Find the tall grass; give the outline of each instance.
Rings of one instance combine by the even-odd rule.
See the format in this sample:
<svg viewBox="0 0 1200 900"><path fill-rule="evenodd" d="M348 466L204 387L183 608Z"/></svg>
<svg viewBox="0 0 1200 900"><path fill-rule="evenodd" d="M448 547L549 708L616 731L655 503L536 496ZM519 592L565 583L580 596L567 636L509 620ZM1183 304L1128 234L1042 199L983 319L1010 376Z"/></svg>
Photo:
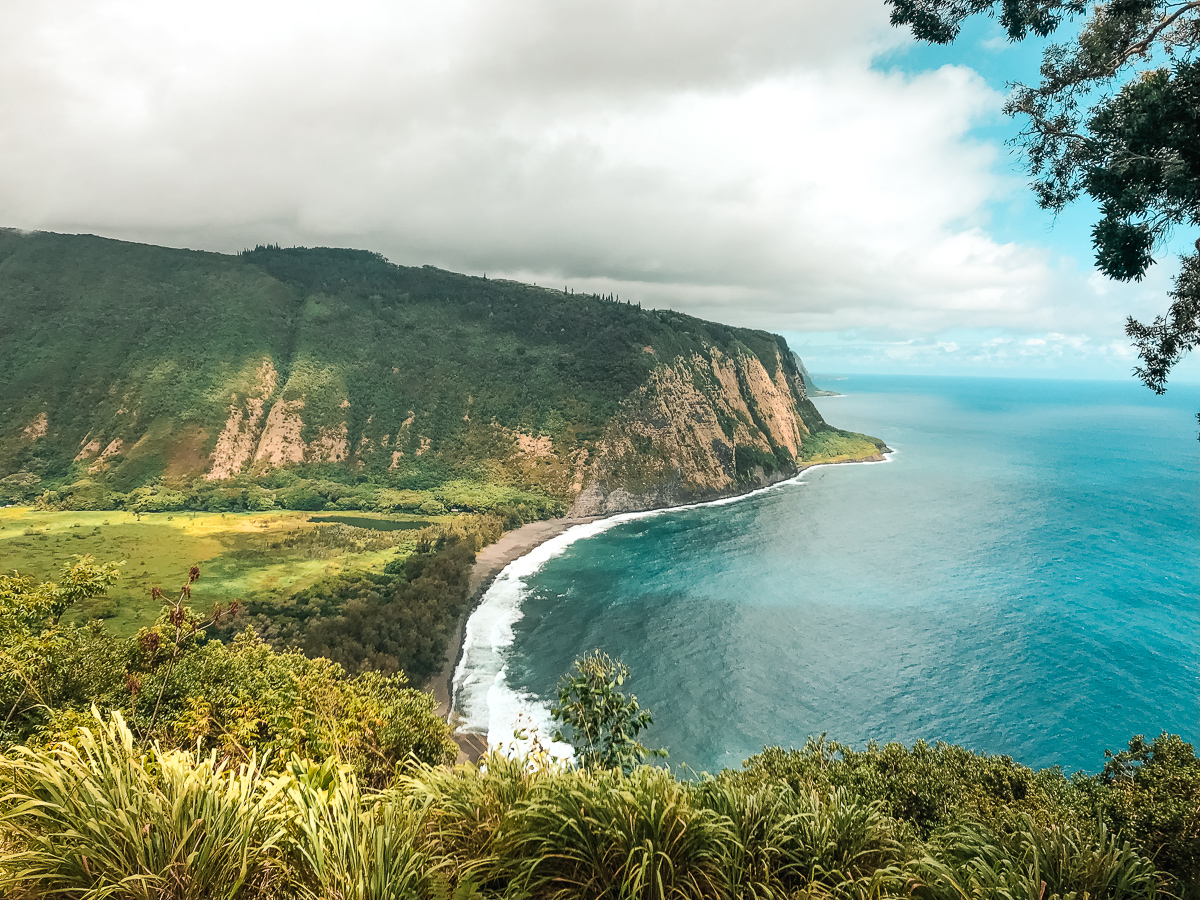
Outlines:
<svg viewBox="0 0 1200 900"><path fill-rule="evenodd" d="M1160 875L1150 861L1106 831L1102 824L1091 831L1068 826L1042 826L1025 816L1010 834L996 834L980 826L950 830L934 842L935 855L926 858L922 866L927 877L926 896L940 900L959 900L983 896L1004 900L1071 900L1087 898L1110 900L1148 900L1160 895Z"/></svg>
<svg viewBox="0 0 1200 900"><path fill-rule="evenodd" d="M0 771L3 842L15 850L0 859L0 889L16 897L60 896L141 900L259 897L270 894L280 872L272 856L284 833L272 811L276 795L254 762L229 770L212 755L153 750L147 755L135 749L132 735L118 714L110 720L81 730L75 742L46 752L18 747L2 764Z"/></svg>
<svg viewBox="0 0 1200 900"><path fill-rule="evenodd" d="M897 837L899 825L883 813L880 804L860 801L841 788L829 794L812 791L797 793L785 785L773 787L755 786L726 779L714 779L700 784L698 791L703 803L730 822L736 839L727 856L728 880L737 897L764 898L800 896L888 896L903 892L912 879L904 875L905 847Z"/></svg>
<svg viewBox="0 0 1200 900"><path fill-rule="evenodd" d="M535 895L557 898L643 898L659 900L670 898L718 898L732 896L725 875L725 860L736 841L728 819L695 803L691 790L663 770L643 767L626 776L616 771L583 771L548 781L519 813L519 834L513 848L523 863L523 881Z"/></svg>
<svg viewBox="0 0 1200 900"><path fill-rule="evenodd" d="M427 896L442 882L436 880L437 865L417 847L421 826L421 811L414 803L396 794L363 796L352 771L330 761L317 765L296 760L285 778L287 803L285 809L288 834L287 850L294 865L296 895L303 900L411 900Z"/></svg>
<svg viewBox="0 0 1200 900"><path fill-rule="evenodd" d="M73 743L48 750L16 749L0 760L0 895L17 900L70 898L74 900L267 900L468 900L472 898L632 900L798 900L808 898L951 900L1128 900L1162 897L1163 875L1137 850L1102 828L1049 825L1025 815L1000 828L955 826L923 840L916 829L845 787L821 791L725 774L686 782L661 769L579 771L548 761L487 756L479 766L417 767L384 791L366 791L345 764L294 759L268 777L259 759L231 770L213 754L140 750L120 717L101 720L78 733Z"/></svg>
<svg viewBox="0 0 1200 900"><path fill-rule="evenodd" d="M520 838L517 813L543 784L556 776L552 765L529 765L525 759L510 759L494 752L485 757L479 766L468 765L447 769L428 768L404 781L403 789L426 810L425 835L433 852L455 871L469 876L484 885L499 889L517 877L518 871L511 851Z"/></svg>

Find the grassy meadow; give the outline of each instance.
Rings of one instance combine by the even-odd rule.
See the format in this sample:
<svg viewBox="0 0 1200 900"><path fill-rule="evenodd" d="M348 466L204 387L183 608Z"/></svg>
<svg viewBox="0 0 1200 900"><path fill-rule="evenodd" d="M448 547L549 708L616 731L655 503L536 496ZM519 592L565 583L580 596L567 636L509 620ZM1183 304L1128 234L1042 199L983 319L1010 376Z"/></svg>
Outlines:
<svg viewBox="0 0 1200 900"><path fill-rule="evenodd" d="M102 618L113 633L127 635L155 621L162 603L151 599L151 587L158 586L169 594L185 581L189 566L198 565L203 573L203 604L228 603L234 599L269 601L309 587L321 579L349 569L376 571L415 548L421 527L452 522L454 516L426 517L354 513L355 525L376 521L387 531L356 527L337 521L314 522L331 516L304 512L228 513L183 512L138 514L122 511L42 511L27 507L0 508L0 572L18 571L39 579L52 579L75 556L89 554L98 560L122 562L120 577L106 596L91 598L71 613L76 622Z"/></svg>

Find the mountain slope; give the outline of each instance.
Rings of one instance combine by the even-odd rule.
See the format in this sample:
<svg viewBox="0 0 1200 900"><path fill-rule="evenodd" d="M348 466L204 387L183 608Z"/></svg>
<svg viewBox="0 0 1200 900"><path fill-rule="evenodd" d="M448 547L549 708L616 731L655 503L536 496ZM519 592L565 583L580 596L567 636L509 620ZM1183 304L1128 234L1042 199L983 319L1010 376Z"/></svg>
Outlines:
<svg viewBox="0 0 1200 900"><path fill-rule="evenodd" d="M427 505L510 510L524 519L563 511L573 503L579 513L638 508L727 493L792 472L812 434L830 432L806 394L796 362L781 337L535 286L391 264L376 254L355 250L261 248L236 256L154 247L93 237L0 230L0 486L9 497L74 508L358 508L391 509ZM860 455L877 452L874 442L860 440Z"/></svg>

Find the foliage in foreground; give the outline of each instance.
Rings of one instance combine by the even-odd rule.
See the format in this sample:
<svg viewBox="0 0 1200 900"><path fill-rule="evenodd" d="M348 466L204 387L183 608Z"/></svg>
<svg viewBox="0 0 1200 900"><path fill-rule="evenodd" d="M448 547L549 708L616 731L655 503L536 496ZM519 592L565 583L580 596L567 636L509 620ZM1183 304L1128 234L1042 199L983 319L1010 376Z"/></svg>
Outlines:
<svg viewBox="0 0 1200 900"><path fill-rule="evenodd" d="M1096 775L1068 778L1056 769L1034 772L1005 757L982 756L946 744L850 748L818 738L799 750L766 749L739 770L685 779L638 763L646 714L619 691L623 668L603 656L584 658L564 683L561 717L582 735L587 765L570 769L539 754L514 760L492 753L478 766L446 767L453 747L428 695L405 688L403 679L369 672L353 679L331 661L274 651L247 634L228 645L201 640L206 625L184 604L200 573L195 568L158 625L126 643L58 623L70 603L104 590L114 571L82 558L55 584L0 576L0 685L10 746L0 760L0 895L13 898L165 900L169 898L546 898L876 898L1044 900L1200 898L1200 764L1191 745L1172 735L1133 740Z"/></svg>
<svg viewBox="0 0 1200 900"><path fill-rule="evenodd" d="M378 793L365 790L348 766L289 757L284 765L264 766L259 758L226 764L210 751L142 749L119 718L96 719L70 743L54 748L17 748L0 761L0 892L20 900L36 897L113 898L447 898L684 898L909 897L933 900L968 898L1154 898L1189 887L1160 871L1144 847L1098 820L1049 822L1019 809L935 829L926 838L910 819L890 813L886 802L850 786L827 788L798 776L801 767L829 761L827 753L795 750L791 772L773 774L755 760L745 770L685 781L662 769L569 769L542 758L485 757L481 766L415 768ZM995 762L976 756L984 772Z"/></svg>
<svg viewBox="0 0 1200 900"><path fill-rule="evenodd" d="M1097 268L1111 279L1140 281L1173 230L1200 226L1200 105L1200 3L1190 0L888 0L893 25L910 26L917 39L943 44L955 41L966 18L982 14L996 16L1011 41L1066 33L1065 40L1045 46L1036 86L1014 85L1004 111L1023 117L1025 123L1016 142L1024 149L1038 205L1056 214L1085 194L1100 214L1091 232ZM1166 313L1147 325L1129 317L1126 330L1143 360L1135 373L1148 387L1161 394L1173 365L1200 343L1200 243L1182 257Z"/></svg>
<svg viewBox="0 0 1200 900"><path fill-rule="evenodd" d="M200 616L186 605L199 570L194 568L176 603L168 603L157 624L128 639L114 637L100 626L64 626L59 619L74 600L102 592L115 574L112 565L96 565L85 557L66 569L61 583L41 583L15 575L0 575L0 742L46 746L75 737L91 720L91 706L121 713L142 746L215 750L221 760L244 761L268 751L278 760L294 753L316 758L337 757L354 768L370 784L385 784L409 759L439 764L457 753L445 723L435 714L433 696L407 686L406 676L366 672L353 677L331 660L271 649L247 630L227 644L205 638L205 630L237 610L217 609L208 617Z"/></svg>
<svg viewBox="0 0 1200 900"><path fill-rule="evenodd" d="M638 734L653 722L651 710L641 708L635 695L627 696L619 689L629 675L628 667L597 650L576 660L571 671L559 681L557 704L551 708L552 717L564 726L554 734L554 740L570 742L575 749L575 762L586 769L617 769L628 773L648 757L666 757L666 750L648 749L638 741Z"/></svg>

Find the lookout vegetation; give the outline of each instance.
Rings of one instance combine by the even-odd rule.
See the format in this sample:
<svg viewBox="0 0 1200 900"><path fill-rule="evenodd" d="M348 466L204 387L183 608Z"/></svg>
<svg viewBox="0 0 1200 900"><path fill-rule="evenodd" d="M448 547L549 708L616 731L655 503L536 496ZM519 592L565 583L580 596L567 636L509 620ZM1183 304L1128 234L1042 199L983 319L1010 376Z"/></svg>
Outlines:
<svg viewBox="0 0 1200 900"><path fill-rule="evenodd" d="M162 617L130 639L111 638L101 625L63 625L70 606L107 589L115 568L83 559L54 583L0 576L0 895L12 898L183 900L218 898L447 898L885 898L1048 900L1200 897L1200 759L1178 736L1136 737L1094 776L1030 768L944 744L870 746L860 751L820 738L795 751L769 747L737 769L709 775L644 765L654 754L639 741L653 717L622 690L627 670L601 653L585 657L563 678L554 712L577 753L574 762L553 761L538 746L516 759L492 753L475 764L451 766L455 748L428 695L410 689L403 674L350 673L331 660L272 650L247 631L225 645L207 635L239 610L199 607L203 572L188 569L179 588L160 592Z"/></svg>

